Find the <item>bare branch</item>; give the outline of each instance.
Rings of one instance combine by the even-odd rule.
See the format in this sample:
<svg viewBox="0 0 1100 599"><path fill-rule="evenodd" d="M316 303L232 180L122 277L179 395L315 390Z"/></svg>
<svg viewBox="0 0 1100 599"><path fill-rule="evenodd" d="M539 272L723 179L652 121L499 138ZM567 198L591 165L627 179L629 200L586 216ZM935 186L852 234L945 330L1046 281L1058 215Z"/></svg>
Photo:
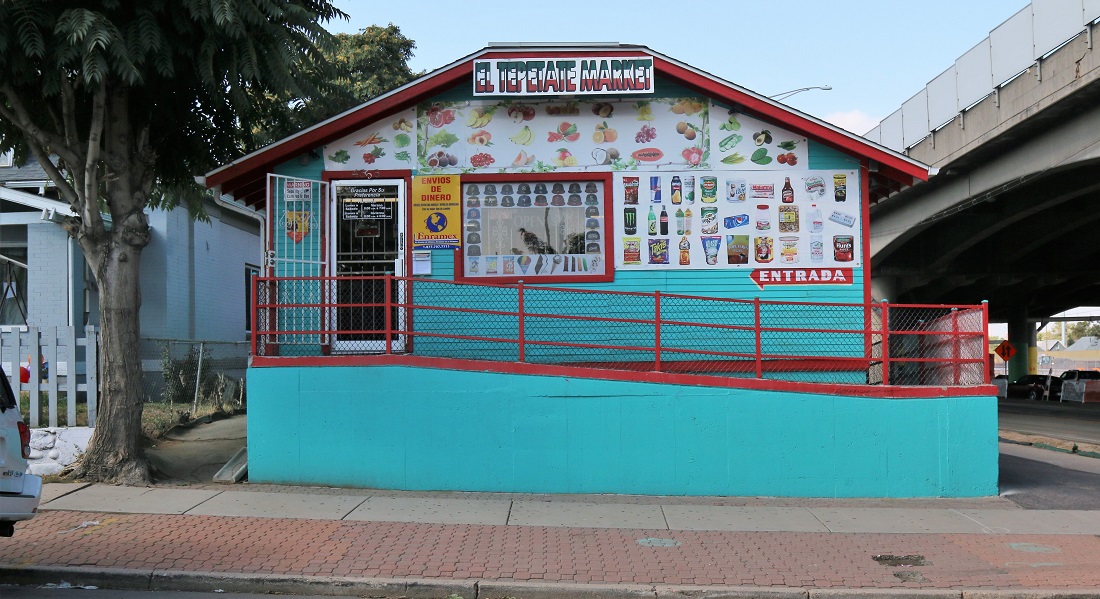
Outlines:
<svg viewBox="0 0 1100 599"><path fill-rule="evenodd" d="M11 110L0 104L0 116L13 123L35 142L45 148L50 148L67 163L76 164L80 158L70 150L70 146L65 145L65 139L61 136L44 130L36 124L17 93L10 85L5 83L0 86L0 90L8 100Z"/></svg>
<svg viewBox="0 0 1100 599"><path fill-rule="evenodd" d="M67 144L74 147L78 142L78 132L75 113L76 113L76 104L75 91L72 86L70 79L62 74L60 78L63 132Z"/></svg>
<svg viewBox="0 0 1100 599"><path fill-rule="evenodd" d="M83 201L79 196L77 192L52 161L46 151L36 143L30 143L29 147L32 153L43 169L55 184L62 196L69 204L74 211L78 213Z"/></svg>
<svg viewBox="0 0 1100 599"><path fill-rule="evenodd" d="M81 215L84 222L85 230L94 236L98 236L103 230L102 218L99 211L98 201L99 195L99 165L105 117L106 91L106 82L101 80L92 97L92 112L90 118L86 157L83 170L84 174L83 186L85 202Z"/></svg>

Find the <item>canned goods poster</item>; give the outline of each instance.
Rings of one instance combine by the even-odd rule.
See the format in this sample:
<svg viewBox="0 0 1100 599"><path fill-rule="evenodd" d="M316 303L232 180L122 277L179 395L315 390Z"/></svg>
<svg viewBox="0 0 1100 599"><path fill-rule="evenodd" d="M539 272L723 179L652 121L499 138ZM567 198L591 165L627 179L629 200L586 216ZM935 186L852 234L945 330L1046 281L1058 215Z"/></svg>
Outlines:
<svg viewBox="0 0 1100 599"><path fill-rule="evenodd" d="M772 268L852 268L861 266L861 205L857 171L800 171L756 171L629 173L617 174L614 182L616 267L625 270L671 269Z"/></svg>

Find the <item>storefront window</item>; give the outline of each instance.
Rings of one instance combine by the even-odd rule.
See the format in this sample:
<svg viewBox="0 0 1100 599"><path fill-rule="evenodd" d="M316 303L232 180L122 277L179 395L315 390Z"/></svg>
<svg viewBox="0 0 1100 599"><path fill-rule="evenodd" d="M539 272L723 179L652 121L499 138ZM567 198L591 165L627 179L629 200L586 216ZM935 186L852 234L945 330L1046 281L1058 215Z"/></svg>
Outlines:
<svg viewBox="0 0 1100 599"><path fill-rule="evenodd" d="M462 181L464 220L463 270L465 278L489 278L533 281L608 278L612 275L607 259L610 241L607 236L606 193L608 186L604 180L577 179Z"/></svg>

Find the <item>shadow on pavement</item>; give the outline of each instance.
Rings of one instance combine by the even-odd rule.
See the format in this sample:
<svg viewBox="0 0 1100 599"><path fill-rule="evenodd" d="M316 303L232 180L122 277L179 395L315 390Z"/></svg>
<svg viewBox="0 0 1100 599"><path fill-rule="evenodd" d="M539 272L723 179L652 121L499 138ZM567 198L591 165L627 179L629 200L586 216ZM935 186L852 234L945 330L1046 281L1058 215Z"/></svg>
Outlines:
<svg viewBox="0 0 1100 599"><path fill-rule="evenodd" d="M156 484L177 484L212 483L214 475L241 449L246 446L246 417L242 413L226 418L174 429L152 446L146 448L146 454L156 471Z"/></svg>

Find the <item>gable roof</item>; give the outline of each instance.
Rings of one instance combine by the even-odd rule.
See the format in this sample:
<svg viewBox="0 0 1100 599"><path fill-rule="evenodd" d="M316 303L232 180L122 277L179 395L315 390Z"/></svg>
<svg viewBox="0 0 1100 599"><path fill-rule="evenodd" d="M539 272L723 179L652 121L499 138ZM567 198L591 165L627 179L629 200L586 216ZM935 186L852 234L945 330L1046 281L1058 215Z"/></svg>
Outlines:
<svg viewBox="0 0 1100 599"><path fill-rule="evenodd" d="M260 206L264 203L266 175L277 166L305 152L345 136L370 123L389 116L436 95L464 81L472 81L472 64L475 59L546 56L553 57L585 56L597 50L601 56L635 56L642 52L653 57L655 75L727 103L739 106L745 113L774 122L826 145L874 161L871 176L871 203L927 178L930 173L928 166L899 153L752 91L639 45L619 44L577 44L547 45L531 45L489 46L383 95L207 173L199 182L250 206Z"/></svg>

